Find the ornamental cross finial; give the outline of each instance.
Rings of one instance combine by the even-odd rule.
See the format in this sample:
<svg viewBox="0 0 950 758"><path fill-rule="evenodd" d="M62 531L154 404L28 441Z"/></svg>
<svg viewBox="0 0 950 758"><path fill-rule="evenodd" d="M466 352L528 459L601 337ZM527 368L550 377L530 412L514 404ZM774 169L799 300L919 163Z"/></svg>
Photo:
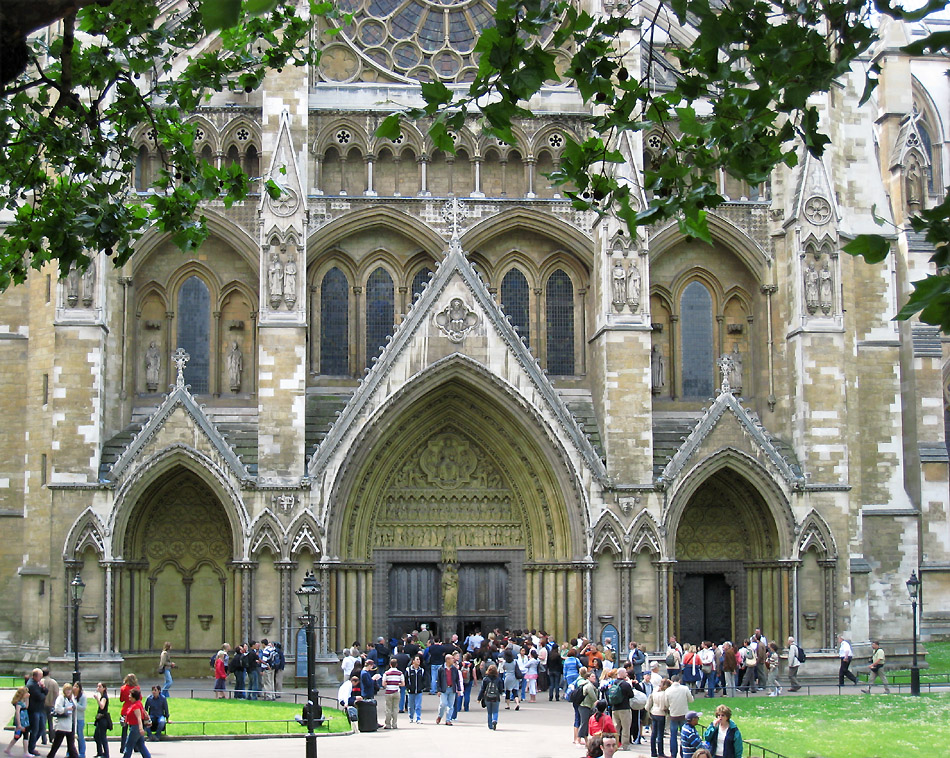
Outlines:
<svg viewBox="0 0 950 758"><path fill-rule="evenodd" d="M190 356L183 348L179 347L172 355L172 359L177 368L176 388L184 389L185 383L183 373L186 363L190 360Z"/></svg>
<svg viewBox="0 0 950 758"><path fill-rule="evenodd" d="M730 383L730 376L734 370L735 365L732 357L729 353L720 357L718 362L722 377L720 393L729 393L732 389Z"/></svg>
<svg viewBox="0 0 950 758"><path fill-rule="evenodd" d="M461 219L466 210L465 205L454 197L443 206L442 214L443 218L449 223L451 231L450 246L450 251L461 250L460 236L461 228Z"/></svg>

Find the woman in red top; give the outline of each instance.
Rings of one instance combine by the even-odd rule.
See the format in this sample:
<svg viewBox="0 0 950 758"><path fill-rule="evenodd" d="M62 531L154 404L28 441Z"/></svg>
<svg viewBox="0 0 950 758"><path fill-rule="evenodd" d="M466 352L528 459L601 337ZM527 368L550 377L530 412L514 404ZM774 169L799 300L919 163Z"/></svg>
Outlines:
<svg viewBox="0 0 950 758"><path fill-rule="evenodd" d="M224 699L226 696L226 686L227 670L224 661L226 653L222 650L217 653L214 666L215 678L215 683L214 687L217 699Z"/></svg>
<svg viewBox="0 0 950 758"><path fill-rule="evenodd" d="M122 729L120 741L120 750L124 751L126 743L128 731L127 719L126 718L128 710L131 705L131 693L138 690L141 700L141 691L135 674L131 673L125 677L123 684L119 692L119 697L121 705L121 717Z"/></svg>
<svg viewBox="0 0 950 758"><path fill-rule="evenodd" d="M592 715L590 715L588 733L592 736L597 736L605 733L616 734L617 731L611 716L606 713L607 707L607 701L602 699L597 701Z"/></svg>
<svg viewBox="0 0 950 758"><path fill-rule="evenodd" d="M137 749L141 754L142 758L151 758L144 736L145 728L148 718L141 701L141 690L137 688L131 690L129 694L129 701L122 709L126 711L125 718L129 731L124 751L123 758L131 758L132 752Z"/></svg>

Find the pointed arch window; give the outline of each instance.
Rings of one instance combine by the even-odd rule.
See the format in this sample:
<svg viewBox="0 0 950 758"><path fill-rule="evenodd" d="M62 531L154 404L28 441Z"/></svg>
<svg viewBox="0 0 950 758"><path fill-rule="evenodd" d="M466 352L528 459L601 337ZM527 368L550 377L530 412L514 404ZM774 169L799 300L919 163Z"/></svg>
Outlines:
<svg viewBox="0 0 950 758"><path fill-rule="evenodd" d="M517 328L522 339L526 346L530 346L529 291L527 279L519 269L513 268L506 273L502 281L501 290L501 300L502 306L512 325Z"/></svg>
<svg viewBox="0 0 950 758"><path fill-rule="evenodd" d="M333 267L324 275L321 287L321 297L320 370L322 374L337 375L346 375L349 370L348 320L348 301L349 287L346 277L339 268Z"/></svg>
<svg viewBox="0 0 950 758"><path fill-rule="evenodd" d="M145 145L140 146L136 155L134 174L134 186L136 192L147 192L151 183L150 169L151 167L151 157L148 150Z"/></svg>
<svg viewBox="0 0 950 758"><path fill-rule="evenodd" d="M568 275L559 268L547 279L546 296L547 357L547 369L549 373L559 375L574 374L574 316L573 285Z"/></svg>
<svg viewBox="0 0 950 758"><path fill-rule="evenodd" d="M411 298L413 302L422 291L428 282L431 275L431 269L426 266L420 269L413 278L411 286Z"/></svg>
<svg viewBox="0 0 950 758"><path fill-rule="evenodd" d="M687 398L707 398L712 396L714 391L713 363L714 359L712 300L709 290L700 281L693 281L684 289L681 299L682 387L683 396Z"/></svg>
<svg viewBox="0 0 950 758"><path fill-rule="evenodd" d="M209 392L210 356L210 293L206 284L198 276L190 276L179 289L177 315L177 346L185 350L190 357L184 371L185 384L190 384L192 393L201 394Z"/></svg>
<svg viewBox="0 0 950 758"><path fill-rule="evenodd" d="M373 358L377 356L385 345L387 337L392 333L394 322L394 287L392 277L384 268L380 267L374 270L367 281L366 294L366 365L371 366Z"/></svg>

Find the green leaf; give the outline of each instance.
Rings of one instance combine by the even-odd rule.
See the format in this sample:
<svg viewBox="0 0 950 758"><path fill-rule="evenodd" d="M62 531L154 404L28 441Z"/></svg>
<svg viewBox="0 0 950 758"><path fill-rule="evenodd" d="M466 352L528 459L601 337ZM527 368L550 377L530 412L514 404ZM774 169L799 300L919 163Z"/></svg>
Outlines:
<svg viewBox="0 0 950 758"><path fill-rule="evenodd" d="M890 251L890 241L881 235L860 234L842 248L844 252L853 256L860 256L864 258L867 263L872 264L880 263L886 258Z"/></svg>
<svg viewBox="0 0 950 758"><path fill-rule="evenodd" d="M376 136L382 139L387 139L394 141L401 135L401 118L399 113L393 113L385 118L376 130Z"/></svg>
<svg viewBox="0 0 950 758"><path fill-rule="evenodd" d="M272 12L277 6L280 0L245 0L245 8L248 14L255 15L260 15Z"/></svg>
<svg viewBox="0 0 950 758"><path fill-rule="evenodd" d="M240 17L241 5L241 0L201 0L200 8L203 25L207 31L230 28L237 25Z"/></svg>

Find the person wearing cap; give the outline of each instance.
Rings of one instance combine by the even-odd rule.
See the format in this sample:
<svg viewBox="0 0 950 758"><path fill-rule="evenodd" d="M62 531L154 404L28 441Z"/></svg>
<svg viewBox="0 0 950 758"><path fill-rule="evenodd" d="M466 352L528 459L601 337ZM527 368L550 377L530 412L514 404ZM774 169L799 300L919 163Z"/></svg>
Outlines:
<svg viewBox="0 0 950 758"><path fill-rule="evenodd" d="M693 758L694 753L701 745L702 739L697 730L697 726L701 718L701 714L695 711L689 711L686 715L686 720L680 732L680 743L682 754L682 758Z"/></svg>

